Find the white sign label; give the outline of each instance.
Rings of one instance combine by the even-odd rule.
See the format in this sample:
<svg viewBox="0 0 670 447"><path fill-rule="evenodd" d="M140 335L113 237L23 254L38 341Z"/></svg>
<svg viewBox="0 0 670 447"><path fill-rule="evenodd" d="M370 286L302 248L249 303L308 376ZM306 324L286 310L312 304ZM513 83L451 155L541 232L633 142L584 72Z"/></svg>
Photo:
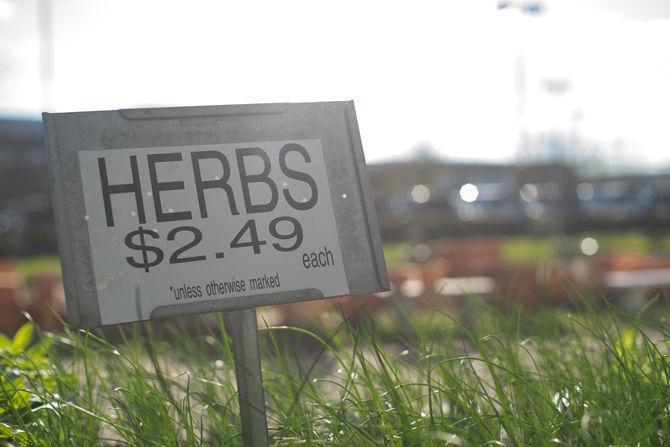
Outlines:
<svg viewBox="0 0 670 447"><path fill-rule="evenodd" d="M316 288L326 297L349 294L320 139L303 140L126 149L78 152L79 158L93 265L102 324L110 324L147 319L154 308L177 304ZM135 299L135 286L140 288L139 309Z"/></svg>

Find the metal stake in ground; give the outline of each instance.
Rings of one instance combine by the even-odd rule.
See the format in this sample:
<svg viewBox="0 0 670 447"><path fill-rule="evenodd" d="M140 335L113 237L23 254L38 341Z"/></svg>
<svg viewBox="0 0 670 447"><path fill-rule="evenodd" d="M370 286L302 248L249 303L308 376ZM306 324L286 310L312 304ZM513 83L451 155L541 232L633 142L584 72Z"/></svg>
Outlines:
<svg viewBox="0 0 670 447"><path fill-rule="evenodd" d="M260 358L256 312L255 308L241 310L229 311L225 312L225 323L232 333L235 364L241 422L244 446L249 447L268 447L268 440L267 421Z"/></svg>

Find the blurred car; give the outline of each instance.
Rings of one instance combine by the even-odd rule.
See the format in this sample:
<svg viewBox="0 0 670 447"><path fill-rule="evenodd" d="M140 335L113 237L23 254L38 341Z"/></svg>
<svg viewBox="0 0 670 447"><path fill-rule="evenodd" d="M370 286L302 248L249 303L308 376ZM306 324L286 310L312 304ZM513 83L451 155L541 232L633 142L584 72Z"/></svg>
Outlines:
<svg viewBox="0 0 670 447"><path fill-rule="evenodd" d="M634 178L614 178L598 179L580 183L577 187L579 202L578 208L580 221L583 226L596 229L604 229L621 228L634 225L645 224L650 217L649 212L652 208L655 200L650 177L636 177Z"/></svg>

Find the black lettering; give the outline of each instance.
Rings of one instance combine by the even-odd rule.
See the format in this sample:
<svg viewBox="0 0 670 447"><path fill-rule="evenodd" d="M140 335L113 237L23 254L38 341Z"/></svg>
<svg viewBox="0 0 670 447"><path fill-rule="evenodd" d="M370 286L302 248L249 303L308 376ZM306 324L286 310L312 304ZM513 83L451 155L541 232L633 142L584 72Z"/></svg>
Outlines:
<svg viewBox="0 0 670 447"><path fill-rule="evenodd" d="M138 219L140 224L146 223L142 194L137 161L137 157L133 155L129 157L133 182L129 184L124 184L110 185L106 168L106 162L104 158L98 158L98 163L107 224L110 227L114 226L114 222L111 201L111 194L128 193L134 193L136 202Z"/></svg>
<svg viewBox="0 0 670 447"><path fill-rule="evenodd" d="M268 156L261 148L242 148L236 150L236 155L245 205L247 214L266 212L272 211L276 207L278 200L278 192L276 184L269 178L271 167L270 161ZM252 204L249 186L250 183L264 183L269 187L271 194L271 198L269 202L264 204ZM258 156L263 162L263 171L258 174L247 174L244 158L250 156Z"/></svg>
<svg viewBox="0 0 670 447"><path fill-rule="evenodd" d="M279 160L281 171L288 177L292 179L302 181L308 184L311 190L311 197L305 201L298 201L293 198L287 188L283 188L283 193L287 201L294 209L301 210L308 210L316 205L318 198L318 191L317 186L313 178L308 174L288 168L286 162L286 157L288 153L294 151L300 153L307 163L312 163L309 154L303 146L295 143L289 143L282 147L279 154Z"/></svg>
<svg viewBox="0 0 670 447"><path fill-rule="evenodd" d="M309 256L307 253L303 253L302 258L302 260L304 268L309 269L310 265L310 261Z"/></svg>
<svg viewBox="0 0 670 447"><path fill-rule="evenodd" d="M222 153L215 151L200 151L191 153L195 183L198 199L201 217L206 219L208 215L205 199L204 190L209 189L218 188L223 189L226 193L231 212L234 216L239 214L237 209L232 188L228 183L230 176L230 166L228 160ZM223 171L220 179L216 180L202 180L202 174L200 170L200 160L206 160L209 159L215 159L220 162Z"/></svg>
<svg viewBox="0 0 670 447"><path fill-rule="evenodd" d="M157 181L156 163L182 161L181 153L166 153L164 154L151 154L147 156L153 197L155 207L157 222L184 220L192 219L191 211L172 212L164 213L162 207L160 196L160 191L180 190L184 189L184 184L182 181L162 182Z"/></svg>
<svg viewBox="0 0 670 447"><path fill-rule="evenodd" d="M335 265L334 260L333 254L328 248L324 246L324 250L326 259L326 265Z"/></svg>

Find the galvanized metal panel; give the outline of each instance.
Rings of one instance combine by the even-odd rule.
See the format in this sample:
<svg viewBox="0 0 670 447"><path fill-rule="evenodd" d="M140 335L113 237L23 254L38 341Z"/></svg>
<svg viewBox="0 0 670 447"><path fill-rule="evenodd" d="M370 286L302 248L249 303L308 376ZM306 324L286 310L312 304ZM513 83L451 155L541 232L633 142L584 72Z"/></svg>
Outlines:
<svg viewBox="0 0 670 447"><path fill-rule="evenodd" d="M110 151L133 148L158 148L272 141L319 140L323 151L328 183L348 289L351 294L364 294L388 289L388 281L379 233L353 102L324 102L320 103L274 104L164 108L49 114L44 114L54 203L66 293L69 322L76 327L95 327L102 323L98 301L99 288L91 262L92 256L80 166L80 153L91 151ZM157 318L227 309L236 309L323 298L317 286L260 295L183 303L151 309L151 318ZM138 319L147 317L141 312Z"/></svg>

